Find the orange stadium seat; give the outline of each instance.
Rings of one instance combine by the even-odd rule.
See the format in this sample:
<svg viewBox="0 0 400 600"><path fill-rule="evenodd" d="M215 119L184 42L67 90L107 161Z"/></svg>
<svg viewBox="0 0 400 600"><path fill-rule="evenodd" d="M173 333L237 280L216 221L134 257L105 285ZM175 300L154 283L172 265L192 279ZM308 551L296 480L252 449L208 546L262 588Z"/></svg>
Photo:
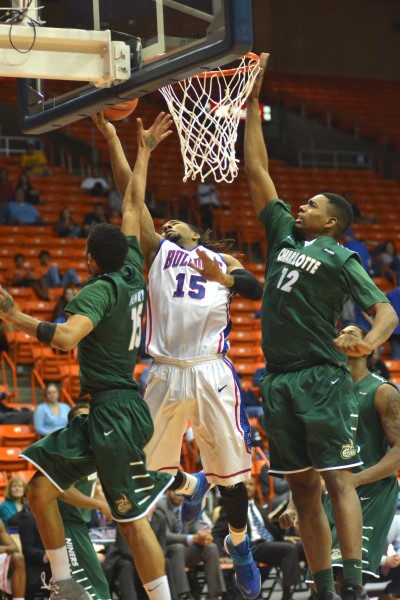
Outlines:
<svg viewBox="0 0 400 600"><path fill-rule="evenodd" d="M9 472L19 470L26 470L28 467L28 461L18 457L22 450L20 447L4 447L0 446L0 471L5 471Z"/></svg>

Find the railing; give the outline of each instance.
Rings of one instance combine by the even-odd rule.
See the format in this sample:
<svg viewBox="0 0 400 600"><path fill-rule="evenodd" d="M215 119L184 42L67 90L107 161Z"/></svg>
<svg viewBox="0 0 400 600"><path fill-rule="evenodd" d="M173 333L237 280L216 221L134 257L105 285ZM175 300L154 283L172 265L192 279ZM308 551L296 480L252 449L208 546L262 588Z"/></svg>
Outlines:
<svg viewBox="0 0 400 600"><path fill-rule="evenodd" d="M15 402L17 401L18 395L17 374L17 370L15 364L10 357L6 351L2 351L1 356L1 367L3 384L10 390L10 395ZM11 372L13 391L8 384L7 377L7 371L6 364L7 364Z"/></svg>
<svg viewBox="0 0 400 600"><path fill-rule="evenodd" d="M26 150L26 146L27 138L20 136L2 136L0 139L0 156L4 156L8 157L14 155L22 155ZM38 138L29 138L34 139L38 148L42 146L42 141Z"/></svg>
<svg viewBox="0 0 400 600"><path fill-rule="evenodd" d="M298 151L298 163L300 167L327 168L345 168L365 170L371 170L373 167L372 155L367 152L353 151L346 151L303 149Z"/></svg>
<svg viewBox="0 0 400 600"><path fill-rule="evenodd" d="M41 388L42 392L44 393L46 387L44 382L38 371L34 368L31 371L31 387L32 405L33 403L36 407L37 405L37 387Z"/></svg>

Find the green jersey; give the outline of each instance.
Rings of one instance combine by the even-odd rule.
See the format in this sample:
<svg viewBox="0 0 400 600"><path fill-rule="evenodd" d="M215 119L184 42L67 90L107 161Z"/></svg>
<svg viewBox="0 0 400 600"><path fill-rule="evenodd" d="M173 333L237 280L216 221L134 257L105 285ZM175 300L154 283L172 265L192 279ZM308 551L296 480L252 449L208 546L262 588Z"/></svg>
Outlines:
<svg viewBox="0 0 400 600"><path fill-rule="evenodd" d="M383 378L375 373L371 373L355 384L355 393L358 404L359 412L359 417L356 438L356 443L359 448L359 453L363 462L362 466L354 468L353 471L359 471L371 467L379 462L389 449L381 423L375 407L375 395L379 387L384 384L391 385Z"/></svg>
<svg viewBox="0 0 400 600"><path fill-rule="evenodd" d="M58 499L58 505L63 522L68 521L72 521L86 524L90 522L91 518L91 509L86 509L77 507ZM97 478L97 472L91 475L82 479L74 484L75 488L79 490L83 494L89 497L93 497L95 483Z"/></svg>
<svg viewBox="0 0 400 600"><path fill-rule="evenodd" d="M142 274L143 258L137 239L133 237L128 237L129 249L127 257L120 271L94 276L89 279L87 285L67 304L66 311L70 313L84 315L92 321L94 328L78 345L78 353L80 368L81 395L119 388L127 388L138 389L138 385L132 377L141 337L141 320L146 298L146 285Z"/></svg>
<svg viewBox="0 0 400 600"><path fill-rule="evenodd" d="M262 348L268 365L290 370L325 361L347 364L346 356L335 349L332 342L337 335L335 326L345 303L351 296L365 310L379 302L388 302L387 298L375 285L359 262L357 254L343 247L331 237L324 236L308 242L302 239L296 229L294 219L290 213L290 207L279 200L274 200L267 205L260 215L260 220L264 227L268 243L266 271L266 282L264 290L261 315L262 335Z"/></svg>

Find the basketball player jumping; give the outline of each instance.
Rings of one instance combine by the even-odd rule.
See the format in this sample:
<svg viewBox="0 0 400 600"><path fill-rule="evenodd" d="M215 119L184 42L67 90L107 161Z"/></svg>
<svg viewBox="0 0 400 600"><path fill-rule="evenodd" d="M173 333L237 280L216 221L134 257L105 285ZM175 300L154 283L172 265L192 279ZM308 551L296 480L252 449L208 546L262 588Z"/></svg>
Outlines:
<svg viewBox="0 0 400 600"><path fill-rule="evenodd" d="M262 345L268 368L261 381L272 473L284 474L290 486L298 513L301 537L318 592L325 600L335 597L331 561L331 536L329 526L321 501L320 473L324 478L332 503L343 562L344 576L342 599L351 600L368 597L363 587L361 554L362 522L360 503L355 490L351 468L361 464L354 441L357 427L358 407L345 355L366 356L389 337L397 323L396 312L359 263L358 256L340 245L337 241L352 223L352 208L345 199L335 194L325 193L315 196L299 209L297 219L291 216L289 207L279 199L268 169L268 157L262 132L259 110L259 94L268 56L261 55L261 69L248 99L245 135L245 168L255 211L264 227L268 242L266 281L262 307ZM351 296L367 312L374 316L372 329L363 340L347 333L336 339L336 323L345 302Z"/></svg>
<svg viewBox="0 0 400 600"><path fill-rule="evenodd" d="M195 521L202 509L203 500L211 484L217 484L228 516L230 534L226 540L226 548L234 562L238 587L245 598L256 598L260 591L260 574L254 563L246 533L248 494L242 481L249 477L251 470L249 427L242 404L236 374L232 365L225 355L229 347L228 339L230 328L229 305L233 292L255 300L261 297L262 287L254 276L243 268L239 261L228 254L220 254L221 244L212 242L199 229L178 220L171 220L162 227L161 236L155 232L153 220L145 207L142 213L141 228L141 244L149 271L149 292L147 316L147 352L155 358L147 380L145 398L154 421L154 435L146 447L148 467L177 475L170 488L186 496L182 510L182 519L185 525ZM115 180L120 194L124 193L129 180L131 171L113 125L97 114L93 120L108 142ZM194 475L184 474L178 470L182 439L187 427L190 420L201 455L204 471Z"/></svg>

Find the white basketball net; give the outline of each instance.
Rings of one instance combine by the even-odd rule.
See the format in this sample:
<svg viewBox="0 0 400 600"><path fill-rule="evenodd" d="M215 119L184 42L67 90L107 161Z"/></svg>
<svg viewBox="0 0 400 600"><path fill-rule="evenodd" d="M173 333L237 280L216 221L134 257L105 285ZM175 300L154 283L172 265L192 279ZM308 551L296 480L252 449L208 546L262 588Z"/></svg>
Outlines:
<svg viewBox="0 0 400 600"><path fill-rule="evenodd" d="M165 86L160 90L165 99L178 131L185 172L183 180L194 179L199 175L202 181L212 174L217 182L221 181L232 182L238 174L238 165L239 161L236 157L235 146L242 107L252 87L259 70L259 57L254 54L248 54L241 58L238 67L227 70L219 69L191 77L176 84Z"/></svg>

